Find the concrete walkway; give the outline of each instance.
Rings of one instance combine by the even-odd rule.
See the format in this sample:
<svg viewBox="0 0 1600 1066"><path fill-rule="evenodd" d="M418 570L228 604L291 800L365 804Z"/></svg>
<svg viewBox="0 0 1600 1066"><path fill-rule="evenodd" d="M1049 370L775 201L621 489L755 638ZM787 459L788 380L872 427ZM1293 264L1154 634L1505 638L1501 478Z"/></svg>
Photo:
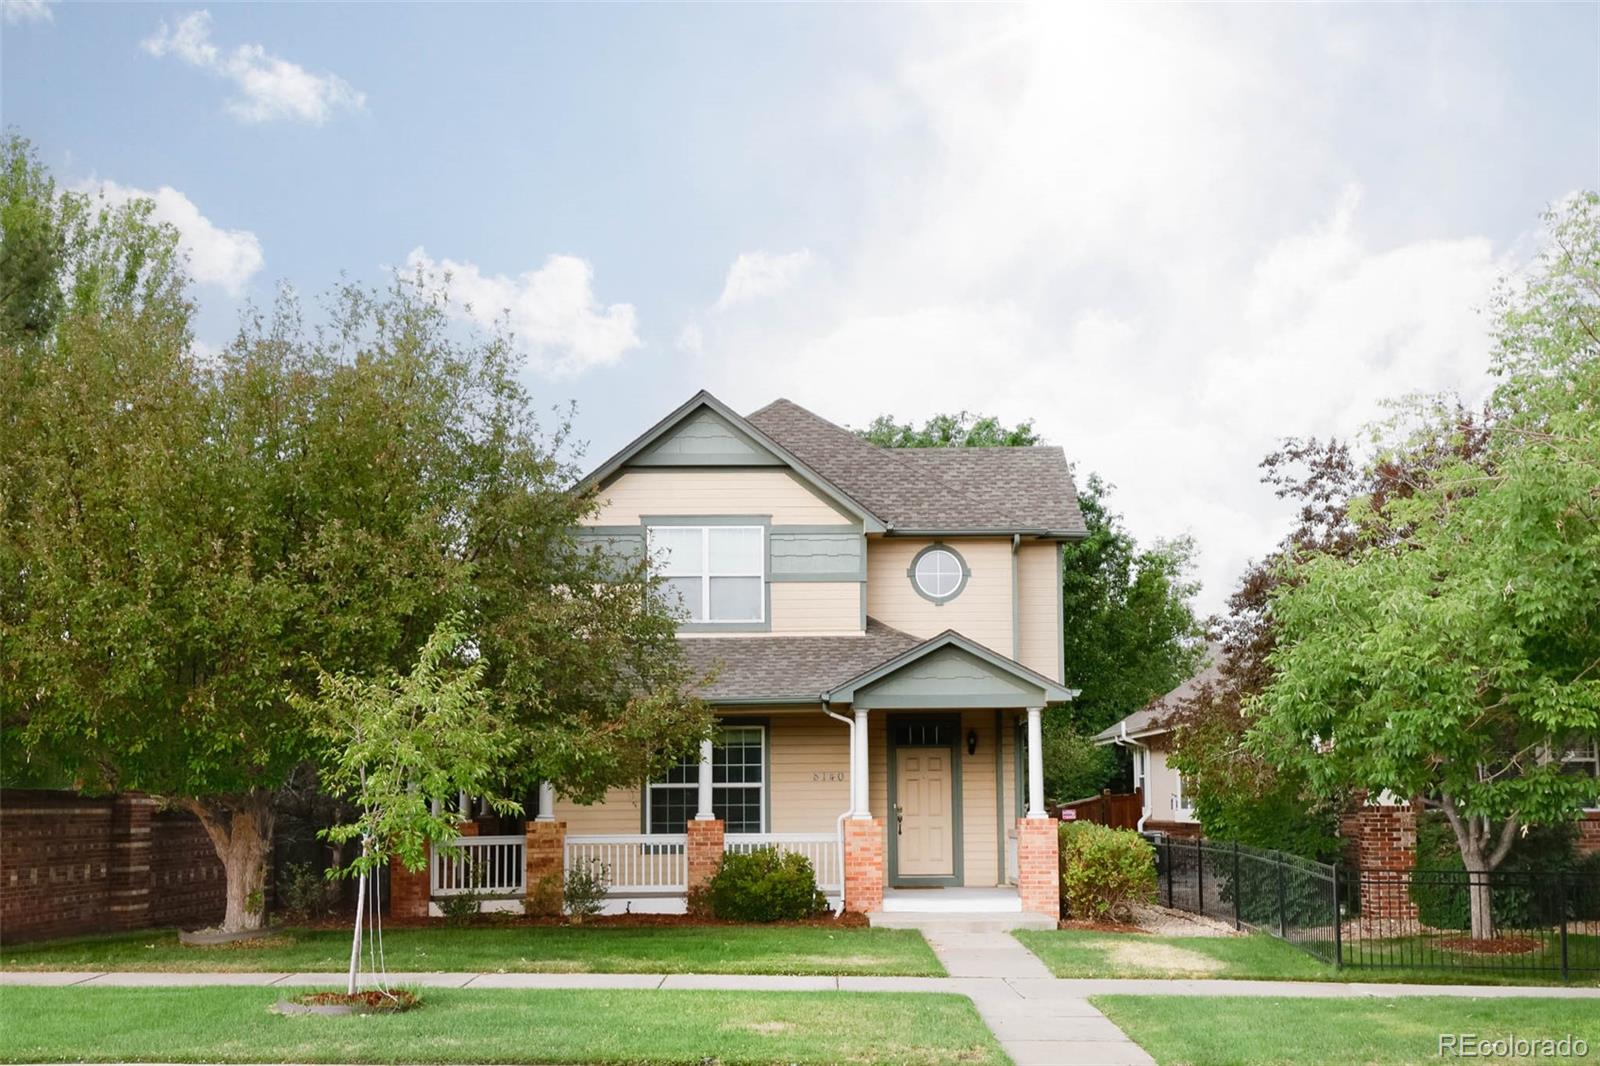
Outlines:
<svg viewBox="0 0 1600 1066"><path fill-rule="evenodd" d="M759 975L513 973L390 973L392 983L421 987L504 989L663 989L753 991L820 991L952 993L968 996L1017 1066L1066 1066L1148 1064L1154 1060L1087 1001L1089 996L1109 994L1355 998L1425 996L1496 998L1527 996L1600 1001L1600 989L1550 986L1478 986L1227 980L1055 979L1013 938L1005 936L1022 954L1014 956L998 937L977 941L932 933L928 938L952 975L947 977L838 977ZM342 973L297 973L35 972L0 971L0 985L77 987L330 986L342 983Z"/></svg>

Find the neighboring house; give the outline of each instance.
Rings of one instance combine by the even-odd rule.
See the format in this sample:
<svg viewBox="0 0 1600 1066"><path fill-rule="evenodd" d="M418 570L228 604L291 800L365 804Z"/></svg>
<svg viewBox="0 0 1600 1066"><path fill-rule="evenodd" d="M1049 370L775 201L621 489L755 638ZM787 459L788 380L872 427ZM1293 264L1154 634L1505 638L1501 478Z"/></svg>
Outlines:
<svg viewBox="0 0 1600 1066"><path fill-rule="evenodd" d="M914 893L918 910L946 903L990 910L1058 911L1055 824L1044 811L1039 736L1041 710L1076 694L1064 686L1060 544L1086 534L1067 460L1059 447L893 450L880 448L784 399L743 417L702 391L603 463L578 486L600 502L582 536L627 559L648 553L685 616L679 637L693 667L717 673L705 694L721 722L716 739L663 776L585 807L543 791L539 818L527 823L527 881L585 859L606 863L615 896L634 909L681 910L687 887L709 877L724 852L773 844L809 855L825 890L853 911L876 912L895 889L961 889ZM449 871L435 871L433 895L448 894Z"/></svg>
<svg viewBox="0 0 1600 1066"><path fill-rule="evenodd" d="M1192 797L1186 793L1181 772L1167 761L1173 732L1167 723L1168 717L1202 687L1218 680L1221 657L1219 645L1208 646L1200 671L1169 692L1097 734L1093 739L1096 744L1124 746L1130 750L1133 767L1133 788L1142 796L1142 810L1137 828L1144 832L1161 832L1175 836L1200 836L1201 827L1194 814Z"/></svg>

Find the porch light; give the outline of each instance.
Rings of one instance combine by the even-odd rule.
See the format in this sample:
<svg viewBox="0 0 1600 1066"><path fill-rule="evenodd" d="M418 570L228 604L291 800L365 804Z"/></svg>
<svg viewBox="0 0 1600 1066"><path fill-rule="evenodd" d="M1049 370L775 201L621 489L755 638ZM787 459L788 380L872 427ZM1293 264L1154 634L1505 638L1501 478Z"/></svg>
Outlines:
<svg viewBox="0 0 1600 1066"><path fill-rule="evenodd" d="M969 729L966 738L966 747L969 755L975 755L978 744L978 737L975 729Z"/></svg>

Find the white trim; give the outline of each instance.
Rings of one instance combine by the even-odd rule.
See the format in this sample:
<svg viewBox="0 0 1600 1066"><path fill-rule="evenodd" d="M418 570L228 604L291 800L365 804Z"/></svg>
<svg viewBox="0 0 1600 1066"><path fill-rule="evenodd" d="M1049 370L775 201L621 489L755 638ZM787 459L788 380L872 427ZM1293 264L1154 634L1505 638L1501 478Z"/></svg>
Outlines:
<svg viewBox="0 0 1600 1066"><path fill-rule="evenodd" d="M709 819L715 819L715 794L718 790L735 789L756 789L759 793L759 823L761 833L768 829L767 769L770 757L770 734L766 724L759 722L724 721L718 728L718 737L737 730L756 730L760 733L761 755L760 759L761 779L758 783L716 782L711 779L717 740L705 741L697 757L697 778L689 782L647 782L645 788L643 819L645 835L654 838L673 835L669 833L658 833L653 827L651 795L656 789L688 789L696 791L696 812L686 820L707 820L701 813L709 809ZM710 808L702 806L708 801L707 792L708 787Z"/></svg>

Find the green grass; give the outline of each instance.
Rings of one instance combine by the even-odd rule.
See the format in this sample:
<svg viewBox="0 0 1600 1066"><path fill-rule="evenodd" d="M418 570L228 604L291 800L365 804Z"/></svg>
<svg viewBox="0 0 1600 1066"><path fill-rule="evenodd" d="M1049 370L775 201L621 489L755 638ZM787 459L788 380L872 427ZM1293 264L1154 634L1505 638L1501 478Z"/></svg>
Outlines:
<svg viewBox="0 0 1600 1066"><path fill-rule="evenodd" d="M392 972L472 971L512 972L679 973L942 976L945 971L917 931L841 927L712 925L640 927L609 926L391 929L383 934L388 969ZM347 931L287 929L257 941L213 947L186 947L170 931L123 934L0 947L0 968L18 970L281 971L342 971L348 964L350 935Z"/></svg>
<svg viewBox="0 0 1600 1066"><path fill-rule="evenodd" d="M261 988L57 988L7 987L0 1030L0 1061L464 1063L811 1063L1004 1064L1008 1060L965 996L937 994L564 990L513 991L423 990L421 1007L405 1014L376 1017L282 1017L267 1009L285 990Z"/></svg>
<svg viewBox="0 0 1600 1066"><path fill-rule="evenodd" d="M1585 1039L1592 1055L1600 1045L1600 1012L1594 1000L1519 998L1470 999L1438 997L1386 999L1124 996L1094 996L1091 1001L1160 1063L1230 1066L1302 1062L1368 1064L1415 1063L1439 1059L1440 1034L1476 1034L1485 1041L1514 1035L1531 1039L1571 1037ZM1534 1059L1479 1057L1470 1061L1530 1061Z"/></svg>
<svg viewBox="0 0 1600 1066"><path fill-rule="evenodd" d="M1177 937L1070 930L1020 930L1013 933L1058 977L1085 978L1211 978L1513 985L1561 983L1558 974L1481 971L1466 969L1385 969L1347 965L1339 970L1278 939L1262 934L1239 937ZM1575 985L1596 985L1595 977L1590 975L1570 981Z"/></svg>

